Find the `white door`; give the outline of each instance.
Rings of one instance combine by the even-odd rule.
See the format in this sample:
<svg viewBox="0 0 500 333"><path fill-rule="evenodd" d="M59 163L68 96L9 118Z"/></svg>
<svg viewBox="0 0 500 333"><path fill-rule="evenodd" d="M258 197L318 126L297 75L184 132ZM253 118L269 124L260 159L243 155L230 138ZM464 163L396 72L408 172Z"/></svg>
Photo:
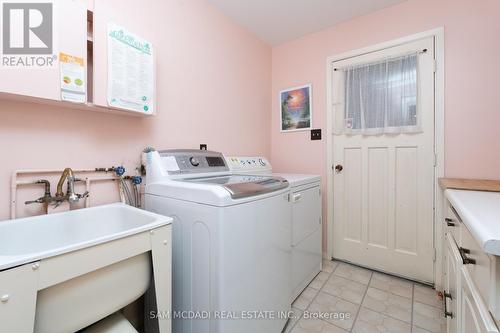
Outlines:
<svg viewBox="0 0 500 333"><path fill-rule="evenodd" d="M334 257L386 272L425 282L433 282L433 214L434 180L434 45L433 37L421 40L339 61L332 63L333 93L333 104L343 104L345 109L346 87L339 93L338 85L345 84L345 77L340 69L375 63L409 54L416 54L417 100L416 116L421 129L415 133L386 134L370 135L373 133L357 134L333 134L333 159L335 168L333 180L334 196ZM344 119L346 128L353 128L353 121Z"/></svg>

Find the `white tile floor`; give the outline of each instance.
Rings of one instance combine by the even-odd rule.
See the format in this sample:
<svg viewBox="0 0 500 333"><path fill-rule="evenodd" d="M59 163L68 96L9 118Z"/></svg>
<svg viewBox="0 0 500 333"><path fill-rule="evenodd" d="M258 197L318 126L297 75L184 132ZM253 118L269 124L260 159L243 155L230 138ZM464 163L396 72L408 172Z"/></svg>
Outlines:
<svg viewBox="0 0 500 333"><path fill-rule="evenodd" d="M432 288L406 280L369 270L345 263L338 262L324 261L323 270L310 284L294 302L292 308L296 317L290 320L285 328L283 333L344 333L348 332L361 333L445 333L445 320L443 314L442 301ZM327 315L318 319L318 313Z"/></svg>

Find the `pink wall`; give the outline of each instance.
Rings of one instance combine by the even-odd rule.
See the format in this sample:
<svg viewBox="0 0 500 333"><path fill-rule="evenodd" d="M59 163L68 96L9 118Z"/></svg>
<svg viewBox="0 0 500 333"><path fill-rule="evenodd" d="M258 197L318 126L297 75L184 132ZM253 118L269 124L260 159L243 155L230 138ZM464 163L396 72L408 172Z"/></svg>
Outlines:
<svg viewBox="0 0 500 333"><path fill-rule="evenodd" d="M275 47L272 56L272 90L271 161L275 170L282 172L304 172L321 174L326 194L326 141L309 141L309 132L299 132L283 134L279 133L279 112L278 91L284 88L309 83L313 84L313 127L326 129L326 60L329 56L439 27L445 27L445 172L448 177L487 178L500 179L500 141L498 137L498 127L500 123L500 106L498 77L500 77L500 21L497 16L500 11L500 0L410 0L398 5L348 21L333 27ZM326 195L323 201L323 217L326 222Z"/></svg>
<svg viewBox="0 0 500 333"><path fill-rule="evenodd" d="M137 15L138 2L130 0L122 1L114 0L122 12L135 19L125 22L116 22L151 40L155 46L158 62L157 74L158 116L147 119L71 110L24 103L0 101L0 151L1 155L0 180L0 220L9 218L9 204L10 175L14 169L53 168L73 167L78 168L124 164L131 171L139 161L140 153L145 146L160 148L197 148L200 143L207 143L210 149L223 151L232 154L270 154L269 108L271 101L271 48L237 25L204 1L198 0L141 1L141 14ZM40 188L30 197L35 198L44 194Z"/></svg>

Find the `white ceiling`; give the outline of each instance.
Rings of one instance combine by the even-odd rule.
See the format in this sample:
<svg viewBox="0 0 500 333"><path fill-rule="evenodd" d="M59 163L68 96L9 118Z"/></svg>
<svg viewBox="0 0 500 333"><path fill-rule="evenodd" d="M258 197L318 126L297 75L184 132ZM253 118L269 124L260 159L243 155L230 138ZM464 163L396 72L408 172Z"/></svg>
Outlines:
<svg viewBox="0 0 500 333"><path fill-rule="evenodd" d="M272 45L276 45L323 29L354 17L363 15L402 2L406 0L208 0L236 22L254 33L263 40Z"/></svg>

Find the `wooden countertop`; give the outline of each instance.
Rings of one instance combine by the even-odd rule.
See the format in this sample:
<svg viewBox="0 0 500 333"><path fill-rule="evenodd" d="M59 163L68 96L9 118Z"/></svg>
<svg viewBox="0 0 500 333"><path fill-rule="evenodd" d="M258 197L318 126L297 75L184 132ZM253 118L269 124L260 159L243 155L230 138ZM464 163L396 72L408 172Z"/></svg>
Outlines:
<svg viewBox="0 0 500 333"><path fill-rule="evenodd" d="M470 179L448 178L439 178L439 185L444 189L474 190L479 191L500 192L500 180L492 180Z"/></svg>

